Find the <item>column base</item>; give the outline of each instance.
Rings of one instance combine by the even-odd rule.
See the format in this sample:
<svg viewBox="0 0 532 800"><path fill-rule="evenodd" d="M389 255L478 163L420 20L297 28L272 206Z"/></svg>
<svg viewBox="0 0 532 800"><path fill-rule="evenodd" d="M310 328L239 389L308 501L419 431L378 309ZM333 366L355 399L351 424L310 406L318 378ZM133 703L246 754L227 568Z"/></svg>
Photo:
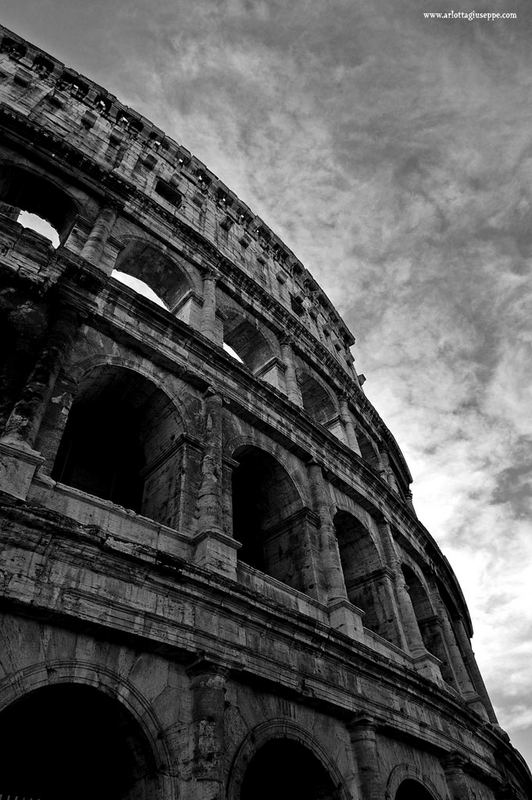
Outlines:
<svg viewBox="0 0 532 800"><path fill-rule="evenodd" d="M195 547L194 561L197 565L213 571L232 579L236 581L237 551L242 546L239 542L219 529L207 529L197 534L193 539Z"/></svg>
<svg viewBox="0 0 532 800"><path fill-rule="evenodd" d="M34 450L21 441L0 440L0 490L18 499L26 500L35 472L45 460L39 452Z"/></svg>
<svg viewBox="0 0 532 800"><path fill-rule="evenodd" d="M412 658L416 671L418 672L426 678L435 682L440 685L444 685L444 681L441 674L440 666L441 662L438 658L427 651L423 652L417 652L413 654Z"/></svg>
<svg viewBox="0 0 532 800"><path fill-rule="evenodd" d="M365 613L359 608L346 599L341 598L328 602L329 621L332 628L346 635L355 640L360 641L364 639L362 618Z"/></svg>

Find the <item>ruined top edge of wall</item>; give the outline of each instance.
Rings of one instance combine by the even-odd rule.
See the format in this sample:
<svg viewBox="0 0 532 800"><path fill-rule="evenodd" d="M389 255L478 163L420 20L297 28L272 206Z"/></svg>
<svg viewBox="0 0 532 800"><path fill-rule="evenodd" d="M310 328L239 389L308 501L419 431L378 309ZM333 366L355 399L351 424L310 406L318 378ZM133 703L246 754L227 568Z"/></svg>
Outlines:
<svg viewBox="0 0 532 800"><path fill-rule="evenodd" d="M227 210L228 216L243 223L249 236L269 249L275 258L297 281L319 297L319 301L338 328L346 347L353 345L355 340L353 335L330 300L313 277L294 254L268 226L189 150L168 136L149 120L133 109L123 104L103 87L74 70L9 29L0 24L0 54L6 54L23 68L30 69L41 81L67 88L76 100L99 112L111 121L126 126L129 134L151 151L175 162L183 172L187 172L212 192L217 202Z"/></svg>

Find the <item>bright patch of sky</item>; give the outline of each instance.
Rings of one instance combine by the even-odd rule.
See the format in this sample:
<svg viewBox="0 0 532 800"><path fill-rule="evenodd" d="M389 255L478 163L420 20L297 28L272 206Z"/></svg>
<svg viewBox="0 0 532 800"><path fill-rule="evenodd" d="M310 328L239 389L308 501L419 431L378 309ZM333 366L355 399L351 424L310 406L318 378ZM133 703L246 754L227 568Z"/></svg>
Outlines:
<svg viewBox="0 0 532 800"><path fill-rule="evenodd" d="M21 211L17 220L20 224L29 229L33 230L49 240L56 249L59 245L59 236L57 232L47 221L32 213L25 211Z"/></svg>
<svg viewBox="0 0 532 800"><path fill-rule="evenodd" d="M532 672L529 667L532 642L532 525L531 521L532 357L532 102L532 9L529 0L491 0L490 10L517 11L518 21L427 21L422 12L449 6L441 0L336 0L325 3L277 0L161 0L109 1L3 0L3 22L106 87L189 148L278 233L315 275L357 336L356 365L368 378L365 389L400 443L414 476L414 502L420 517L442 545L462 583L475 625L475 651L503 726L532 763Z"/></svg>

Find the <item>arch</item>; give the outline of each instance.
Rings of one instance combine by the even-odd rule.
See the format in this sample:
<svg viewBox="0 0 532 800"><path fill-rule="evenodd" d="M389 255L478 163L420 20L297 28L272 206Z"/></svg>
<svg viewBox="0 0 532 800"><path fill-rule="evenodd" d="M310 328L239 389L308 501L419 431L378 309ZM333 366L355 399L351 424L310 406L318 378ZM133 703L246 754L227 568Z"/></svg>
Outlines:
<svg viewBox="0 0 532 800"><path fill-rule="evenodd" d="M314 736L292 721L284 719L273 719L259 725L250 731L240 746L234 758L230 769L226 795L228 800L247 800L248 796L261 800L270 791L269 797L274 797L282 800L286 797L292 800L327 800L332 797L336 800L347 800L350 796L339 768ZM249 770L254 768L254 759L262 752L263 756L272 756L272 749L269 753L265 748L274 746L278 756L283 744L287 747L283 754L286 758L286 753L300 755L304 753L309 757L306 763L311 765L310 774L319 777L305 795L307 788L303 783L304 769L294 769L295 763L291 761L292 769L283 771L279 767L279 758L274 759L269 771L282 780L287 772L292 772L301 784L293 787L273 786L255 786L262 794L250 793L249 779L250 775ZM320 793L319 788L324 788L326 792ZM260 771L255 768L255 774Z"/></svg>
<svg viewBox="0 0 532 800"><path fill-rule="evenodd" d="M441 794L429 777L418 768L410 764L398 764L392 770L388 778L385 793L385 800L441 800Z"/></svg>
<svg viewBox="0 0 532 800"><path fill-rule="evenodd" d="M161 300L169 310L174 310L180 303L186 294L192 287L192 281L184 268L179 264L162 248L152 242L148 242L138 237L129 237L124 243L114 265L114 271L123 273L146 284Z"/></svg>
<svg viewBox="0 0 532 800"><path fill-rule="evenodd" d="M260 374L275 355L275 351L269 338L259 323L239 309L232 307L222 306L220 310L223 321L223 340L237 355L246 366L255 374Z"/></svg>
<svg viewBox="0 0 532 800"><path fill-rule="evenodd" d="M356 517L344 510L338 510L333 519L337 537L344 579L349 600L365 612L364 625L375 632L388 638L388 632L380 613L381 600L378 595L375 579L375 573L382 570L383 564L377 547L370 532Z"/></svg>
<svg viewBox="0 0 532 800"><path fill-rule="evenodd" d="M370 464L375 470L379 471L381 467L378 449L376 445L370 439L358 426L356 429L356 434L359 445L362 458Z"/></svg>
<svg viewBox="0 0 532 800"><path fill-rule="evenodd" d="M315 421L324 425L328 423L334 418L337 413L337 409L329 390L314 376L304 367L299 366L297 369L297 378L302 398L303 408Z"/></svg>
<svg viewBox="0 0 532 800"><path fill-rule="evenodd" d="M161 725L147 699L128 681L103 665L88 662L52 660L27 667L0 683L0 740L2 744L3 762L0 790L14 795L67 800L74 794L82 800L94 797L145 800L176 799L176 790L172 778L172 762L167 741ZM36 749L38 743L40 753L33 753L34 761L30 764L31 748ZM70 773L75 781L75 793L71 783L66 785ZM80 757L87 760L86 769L80 768ZM104 769L110 758L113 764L113 770ZM40 740L36 741L39 728L44 732ZM103 762L95 763L94 756L99 754ZM39 775L38 762L46 774ZM23 758L23 775L18 768ZM67 756L72 763L65 766ZM41 786L34 783L41 777ZM53 795L45 790L54 789Z"/></svg>
<svg viewBox="0 0 532 800"><path fill-rule="evenodd" d="M41 218L51 225L58 233L61 243L65 241L79 211L78 204L66 190L48 177L30 169L16 164L0 162L0 201L19 210L28 212Z"/></svg>
<svg viewBox="0 0 532 800"><path fill-rule="evenodd" d="M277 459L266 451L254 445L240 446L233 454L233 458L238 464L232 474L233 537L243 544L239 554L239 560L297 589L305 591L304 542L306 533L307 517L300 494L290 475Z"/></svg>
<svg viewBox="0 0 532 800"><path fill-rule="evenodd" d="M402 570L409 595L411 599L421 636L426 649L440 660L440 668L443 679L456 688L456 680L450 662L449 656L443 638L440 627L441 622L433 607L424 584L412 566L402 563Z"/></svg>
<svg viewBox="0 0 532 800"><path fill-rule="evenodd" d="M52 477L60 482L118 504L170 526L175 524L179 508L178 465L179 454L176 444L182 429L181 420L168 396L150 380L132 369L105 364L88 371L80 381L68 418L52 471Z"/></svg>
<svg viewBox="0 0 532 800"><path fill-rule="evenodd" d="M273 457L290 477L304 506L311 506L312 498L308 481L308 474L306 468L296 459L292 457L281 447L260 432L253 429L243 434L238 427L233 425L231 419L226 417L224 421L224 452L228 454L235 460L237 455L243 452L249 447L258 449Z"/></svg>
<svg viewBox="0 0 532 800"><path fill-rule="evenodd" d="M93 370L100 368L109 368L122 369L136 373L155 385L166 396L173 407L174 413L179 417L180 423L183 427L187 427L191 420L185 414L179 403L179 399L176 395L169 391L167 375L162 371L156 369L152 363L146 360L117 355L105 355L103 352L71 363L68 367L69 374L79 386L89 375Z"/></svg>

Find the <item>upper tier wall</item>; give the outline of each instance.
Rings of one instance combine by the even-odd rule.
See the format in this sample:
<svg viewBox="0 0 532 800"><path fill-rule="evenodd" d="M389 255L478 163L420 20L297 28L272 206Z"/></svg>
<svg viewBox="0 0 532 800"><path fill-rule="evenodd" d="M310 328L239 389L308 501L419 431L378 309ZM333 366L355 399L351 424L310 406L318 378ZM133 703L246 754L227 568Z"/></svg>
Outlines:
<svg viewBox="0 0 532 800"><path fill-rule="evenodd" d="M189 248L200 272L214 268L240 293L253 291L252 305L265 316L276 316L278 329L286 332L322 372L326 371L336 383L336 391L348 393L353 410L364 419L376 441L382 440L408 484L412 477L394 438L361 391L349 348L355 340L315 280L270 229L198 160L143 117L118 102L111 94L1 26L0 31L0 112L9 117L9 125L22 142L31 138L32 157L40 151L44 162L66 165L73 185L77 179L84 197L75 226L63 240L66 247L78 253L102 206L116 203L120 212L171 248L183 247L183 240L201 242L202 248Z"/></svg>
<svg viewBox="0 0 532 800"><path fill-rule="evenodd" d="M317 283L294 255L260 218L256 215L201 162L185 148L168 137L145 118L122 104L104 89L0 26L0 66L5 80L16 64L14 80L19 88L18 105L21 111L29 112L34 123L52 128L55 135L61 136L101 164L111 168L115 176L133 184L160 205L162 211L191 225L215 245L221 254L234 261L258 283L280 295L296 316L310 318L310 325L330 339L333 352L345 354L355 339Z"/></svg>

